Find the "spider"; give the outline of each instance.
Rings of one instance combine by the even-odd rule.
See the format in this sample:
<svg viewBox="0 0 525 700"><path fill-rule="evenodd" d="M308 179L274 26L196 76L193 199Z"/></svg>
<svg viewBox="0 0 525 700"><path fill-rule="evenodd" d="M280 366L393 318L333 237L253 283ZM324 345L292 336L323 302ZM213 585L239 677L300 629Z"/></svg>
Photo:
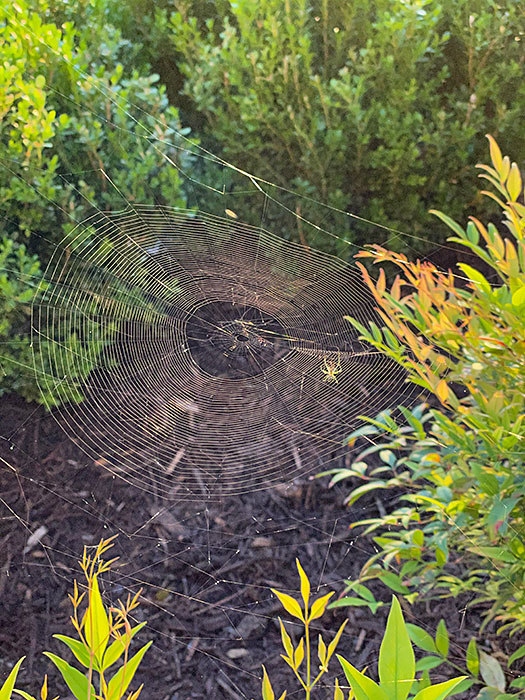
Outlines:
<svg viewBox="0 0 525 700"><path fill-rule="evenodd" d="M329 362L326 357L325 357L323 362L321 366L321 371L324 375L324 381L329 382L337 382L337 375L342 372L340 357L338 356L337 363L332 361Z"/></svg>

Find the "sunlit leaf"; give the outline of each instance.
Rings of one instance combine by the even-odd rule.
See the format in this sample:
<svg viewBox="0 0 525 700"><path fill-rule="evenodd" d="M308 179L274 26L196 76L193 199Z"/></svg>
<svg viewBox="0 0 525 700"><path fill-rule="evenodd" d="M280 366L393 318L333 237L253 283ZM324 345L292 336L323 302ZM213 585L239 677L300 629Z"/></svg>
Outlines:
<svg viewBox="0 0 525 700"><path fill-rule="evenodd" d="M413 643L421 649L434 653L437 651L434 641L431 635L422 628L416 625L407 622L406 626L409 636Z"/></svg>
<svg viewBox="0 0 525 700"><path fill-rule="evenodd" d="M384 691L379 685L359 671L338 654L337 657L341 664L342 668L355 696L356 700L388 700L388 697Z"/></svg>
<svg viewBox="0 0 525 700"><path fill-rule="evenodd" d="M296 559L296 564L300 578L300 587L301 593L305 608L305 614L307 617L308 611L308 604L310 593L310 584L308 578L301 565L298 559Z"/></svg>
<svg viewBox="0 0 525 700"><path fill-rule="evenodd" d="M299 604L296 600L287 594L279 592L275 589L271 589L273 593L277 596L279 600L287 612L293 616L299 618L300 620L304 621L303 613Z"/></svg>
<svg viewBox="0 0 525 700"><path fill-rule="evenodd" d="M127 664L121 668L117 672L108 683L108 700L119 700L125 692L133 678L136 671L145 653L153 642L151 640L141 648L132 658L128 660Z"/></svg>
<svg viewBox="0 0 525 700"><path fill-rule="evenodd" d="M293 658L293 648L290 636L288 634L281 619L279 619L281 634L282 643L288 657L291 659Z"/></svg>
<svg viewBox="0 0 525 700"><path fill-rule="evenodd" d="M21 665L25 658L23 655L15 665L9 674L6 680L0 689L0 700L10 700L11 696L16 680Z"/></svg>
<svg viewBox="0 0 525 700"><path fill-rule="evenodd" d="M442 700L452 694L459 685L467 676L462 676L434 685L429 686L421 690L414 696L413 700Z"/></svg>
<svg viewBox="0 0 525 700"><path fill-rule="evenodd" d="M91 697L95 698L95 690L93 686L89 689L89 683L87 677L58 656L49 652L43 652L55 665L60 672L66 684L78 700L86 700L90 691Z"/></svg>
<svg viewBox="0 0 525 700"><path fill-rule="evenodd" d="M121 657L125 650L126 645L125 636L120 639L115 640L106 650L103 659L103 670L107 669ZM131 629L130 640L148 623L142 622Z"/></svg>
<svg viewBox="0 0 525 700"><path fill-rule="evenodd" d="M389 699L396 700L406 700L415 676L415 658L411 642L407 631L398 599L393 596L384 636L381 644L379 656L379 675L381 686Z"/></svg>
<svg viewBox="0 0 525 700"><path fill-rule="evenodd" d="M512 163L512 164L506 185L512 201L516 201L520 194L522 188L522 184L520 172L516 163Z"/></svg>
<svg viewBox="0 0 525 700"><path fill-rule="evenodd" d="M90 665L90 655L84 644L79 640L60 634L56 634L52 636L66 644L80 663L88 669ZM95 666L98 669L98 664L94 658Z"/></svg>
<svg viewBox="0 0 525 700"><path fill-rule="evenodd" d="M85 618L85 632L86 640L90 646L97 660L100 664L109 640L109 622L107 614L101 598L97 575L94 575L90 592L89 603Z"/></svg>
<svg viewBox="0 0 525 700"><path fill-rule="evenodd" d="M295 651L293 660L294 664L294 668L297 670L301 664L304 659L305 652L304 651L304 638L301 638L300 642Z"/></svg>
<svg viewBox="0 0 525 700"><path fill-rule="evenodd" d="M311 621L320 617L324 614L327 605L329 600L334 594L334 592L329 593L314 601L311 608L311 612L309 616L308 620Z"/></svg>
<svg viewBox="0 0 525 700"><path fill-rule="evenodd" d="M275 696L270 680L266 671L265 667L263 665L263 675L262 690L262 694L263 700L274 700Z"/></svg>

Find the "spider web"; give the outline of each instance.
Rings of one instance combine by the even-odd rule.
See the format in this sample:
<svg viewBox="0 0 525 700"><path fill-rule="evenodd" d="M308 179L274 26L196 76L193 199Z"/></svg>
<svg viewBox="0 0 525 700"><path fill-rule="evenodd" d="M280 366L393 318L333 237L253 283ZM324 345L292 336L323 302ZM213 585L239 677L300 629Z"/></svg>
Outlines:
<svg viewBox="0 0 525 700"><path fill-rule="evenodd" d="M166 497L208 498L247 491L302 476L345 455L344 439L362 423L357 416L377 413L411 392L403 369L362 341L345 316L349 313L365 325L376 316L372 296L367 294L357 272L339 259L282 239L260 229L205 214L156 206L134 206L118 213L99 213L78 228L54 254L33 302L33 345L40 362L36 373L44 395L55 396L59 387L80 375L83 362L95 367L86 384L73 380L80 393L88 396L78 406L67 404L54 411L61 424L94 460L102 458L105 467L130 482ZM67 329L77 329L81 346L58 354L53 339L67 337ZM115 328L110 341L104 344L106 328Z"/></svg>
<svg viewBox="0 0 525 700"><path fill-rule="evenodd" d="M33 374L43 391L53 394L67 384L86 396L85 401L51 410L12 404L2 432L0 518L3 676L26 648L32 663L20 678L33 689L48 667L37 653L51 645L51 633L68 633L68 609L59 604L76 572L81 548L116 532L122 566L104 580L107 601L145 587L138 621L148 618L148 636L156 641L141 679L147 681L144 696L156 700L260 697L260 666L264 662L280 693L287 686L289 697L300 697L289 674L279 672L277 615L282 613L269 587L295 593L298 586L292 560L298 555L318 593L342 589L345 580L355 578L376 545L348 529L353 521L389 510L398 495L365 498L347 510L343 485L329 491L304 477L333 466L350 464L353 455L344 438L361 423L358 418L398 404L411 405L419 397L399 368L361 342L344 316L351 314L365 323L374 319L373 303L346 257L338 259L270 232L275 211L288 211L290 225L331 237L343 250L353 251L344 234L353 215L315 203L315 220L307 219L290 206L290 192L222 160L179 135L176 143L164 144L144 127L144 140L157 146L162 167L176 167L201 207L187 210L127 202L123 211L107 212L92 203L94 214L56 247L39 287L31 278L33 348L44 364L19 369ZM326 626L334 630L346 615L350 620L339 651L357 666L375 669L384 616L350 608L334 612ZM452 633L452 659L463 664L469 631L476 628L479 611L469 608L469 593L452 608L416 609L417 622L433 634L441 610ZM165 144L178 153L190 153L206 164L206 177L196 178L163 150ZM258 212L259 226L250 226L234 217L241 196ZM74 328L80 334L77 352L58 352L61 338ZM247 181L245 194L229 195L224 184L233 177ZM318 697L333 697L335 667L318 692ZM378 227L408 242L414 236L371 223L371 241ZM377 596L388 603L389 593L371 585ZM322 224L328 216L341 224L329 230ZM488 651L498 650L494 634L486 641ZM14 635L10 622L15 615L21 622ZM104 115L96 115L107 127L114 126ZM96 368L84 376L85 364Z"/></svg>

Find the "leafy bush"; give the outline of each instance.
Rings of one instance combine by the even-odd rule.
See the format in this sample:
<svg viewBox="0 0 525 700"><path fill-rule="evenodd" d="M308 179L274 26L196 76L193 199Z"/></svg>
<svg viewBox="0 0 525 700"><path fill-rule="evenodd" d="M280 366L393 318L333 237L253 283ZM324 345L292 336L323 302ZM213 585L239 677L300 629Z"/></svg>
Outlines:
<svg viewBox="0 0 525 700"><path fill-rule="evenodd" d="M86 580L86 591L80 594L76 580L73 592L69 597L73 606L71 620L79 639L59 634L54 636L68 647L86 672L81 672L57 655L50 652L43 652L56 666L74 697L80 700L99 699L104 700L120 700L124 697L142 659L152 642L148 642L130 658L129 654L131 643L135 635L145 626L145 622L131 627L130 615L138 604L139 590L132 599L129 595L126 603L119 602L118 607L105 608L100 592L98 580L99 576L108 570L116 560L103 561L102 557L112 546L113 537L100 542L92 556L88 556L86 546L80 564ZM36 700L25 691L13 688L24 657L18 661L0 690L0 700L10 700L13 691L27 700ZM104 673L115 664L121 660L120 668L109 679ZM137 700L142 690L141 685L137 690L128 694L127 700ZM47 675L40 694L41 700L47 700ZM98 680L96 691L93 685L96 676Z"/></svg>
<svg viewBox="0 0 525 700"><path fill-rule="evenodd" d="M143 22L144 2L135 0L130 4L143 28L144 42L164 58L170 38L174 55L165 74L169 81L171 69L183 72L188 119L205 121L207 146L231 162L286 189L426 239L427 243L410 242L426 249L439 232L429 233L428 206L442 206L453 216L462 216L466 203L475 198L475 184L465 164L482 153L482 133L497 130L504 142L512 143L518 159L525 157L525 137L518 125L525 103L525 87L522 80L523 10L513 1L493 2L459 0L400 2L361 0L357 2L224 1L219 3L177 2L175 13L162 2L154 18ZM370 227L348 218L345 230L340 230L341 220L323 209L323 226L360 243L369 241ZM303 216L318 221L319 207L306 200L271 190L293 213L299 204ZM294 235L283 222L286 213L266 211L270 228ZM242 218L259 224L260 208L238 205ZM312 233L309 243L321 248L328 245ZM492 210L477 199L473 202L482 213ZM239 187L234 178L226 186L246 190L246 180ZM402 241L394 235L389 244L398 248ZM129 23L135 32L137 21Z"/></svg>
<svg viewBox="0 0 525 700"><path fill-rule="evenodd" d="M0 228L5 240L25 244L30 255L36 254L44 266L58 243L80 222L93 213L93 209L120 210L127 205L123 198L144 203L159 201L174 206L185 206L181 175L177 167L164 167L168 158L183 170L190 165L190 156L180 155L175 143L181 128L176 109L169 106L164 88L157 86L158 76L149 72L148 66L132 70L135 48L109 23L102 22L97 3L49 3L33 0L21 0L14 5L0 7L0 41L2 45L2 64L0 68L0 161L3 165L0 175L0 200L3 212ZM38 398L32 387L32 374L25 323L18 326L14 314L24 317L24 306L17 311L12 308L5 322L17 336L18 347L11 342L0 359L10 367L2 389L19 391L29 399ZM17 297L26 306L30 287L23 289L17 276L21 270L10 254L5 256L2 271L4 283L0 295L0 305L4 307ZM27 266L38 265L32 257ZM42 275L36 266L33 275ZM92 21L98 29L92 32Z"/></svg>
<svg viewBox="0 0 525 700"><path fill-rule="evenodd" d="M359 522L377 533L375 540L381 549L363 568L361 581L377 576L396 591L412 597L432 592L444 597L471 590L477 594L471 604L490 602L483 626L495 617L510 634L525 629L525 430L524 421L525 395L525 206L521 203L522 183L517 165L502 155L495 141L490 137L492 167L481 165L483 176L497 191L484 193L497 201L504 215L505 236L492 223L486 226L473 216L465 229L442 213L434 212L456 233L452 240L470 249L492 274L492 281L472 266L460 264L463 279L440 271L429 263L409 262L406 257L377 246L358 255L396 264L402 270L388 291L383 270L375 283L361 264L362 273L377 302L377 309L385 325L366 328L351 318L363 338L407 369L410 380L432 392L443 405L443 410L419 408L411 413L402 407L398 420L386 411L375 419L365 419L367 424L349 437L350 446L365 435L374 444L360 452L348 471L334 470L333 482L348 477L361 483L351 493L347 502L352 505L363 493L379 489L402 488L405 505L382 517Z"/></svg>

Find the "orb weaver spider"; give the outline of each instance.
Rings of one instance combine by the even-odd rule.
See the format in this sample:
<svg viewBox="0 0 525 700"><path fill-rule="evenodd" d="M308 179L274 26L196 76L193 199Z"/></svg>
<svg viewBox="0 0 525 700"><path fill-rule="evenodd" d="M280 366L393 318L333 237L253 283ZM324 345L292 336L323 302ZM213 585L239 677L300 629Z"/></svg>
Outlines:
<svg viewBox="0 0 525 700"><path fill-rule="evenodd" d="M321 366L321 371L324 375L324 381L329 382L333 382L337 383L337 375L342 372L341 362L339 352L337 362L332 361L328 361L326 356Z"/></svg>

